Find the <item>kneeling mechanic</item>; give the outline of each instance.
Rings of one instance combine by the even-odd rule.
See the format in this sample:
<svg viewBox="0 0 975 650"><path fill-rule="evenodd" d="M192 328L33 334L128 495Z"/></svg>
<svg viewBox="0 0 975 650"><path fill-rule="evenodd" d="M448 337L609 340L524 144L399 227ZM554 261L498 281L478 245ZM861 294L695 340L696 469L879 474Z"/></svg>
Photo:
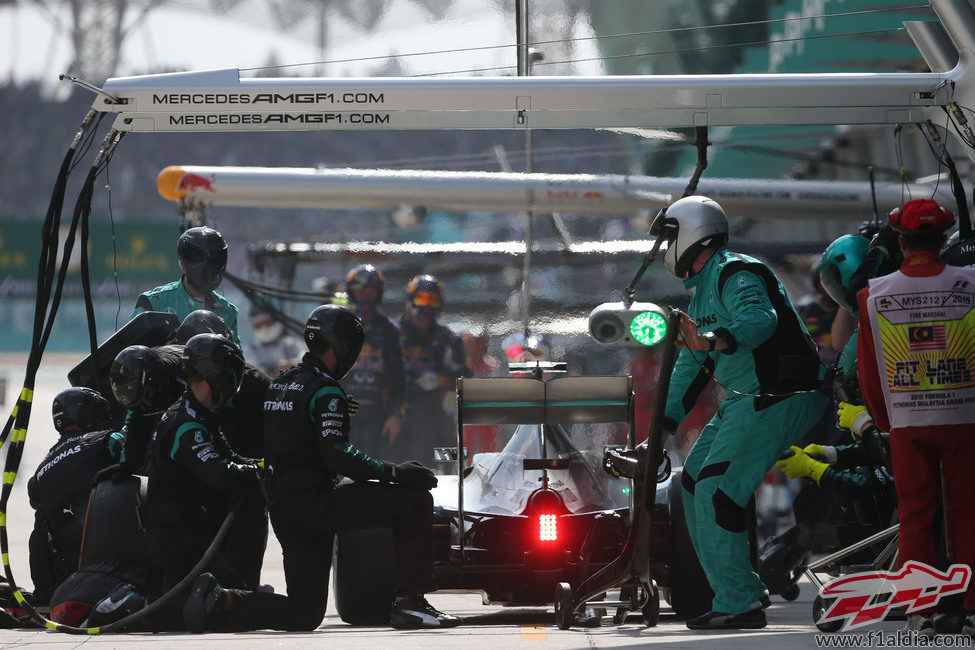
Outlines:
<svg viewBox="0 0 975 650"><path fill-rule="evenodd" d="M396 571L394 581L396 597L391 609L390 624L398 628L435 628L456 626L461 619L435 610L422 595L432 588L432 499L429 490L437 484L433 472L414 460L396 465L368 457L349 443L350 422L349 401L339 382L357 360L364 340L363 324L353 312L335 305L322 305L310 313L303 337L309 350L298 365L278 376L270 385L264 406L265 454L270 473L269 492L271 524L281 546L290 607L287 630L315 630L325 617L332 544L335 533L382 526L392 529ZM214 622L224 603L218 583L206 573L197 580L191 602ZM339 476L348 477L355 482L339 484Z"/></svg>

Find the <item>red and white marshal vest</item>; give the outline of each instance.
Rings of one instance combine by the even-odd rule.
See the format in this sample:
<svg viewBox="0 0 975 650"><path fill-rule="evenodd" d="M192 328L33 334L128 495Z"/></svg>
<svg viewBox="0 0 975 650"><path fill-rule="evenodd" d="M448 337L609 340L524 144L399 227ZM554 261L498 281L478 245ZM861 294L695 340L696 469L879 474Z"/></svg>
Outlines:
<svg viewBox="0 0 975 650"><path fill-rule="evenodd" d="M975 423L975 270L948 266L938 276L910 277L899 271L870 281L867 307L889 420L892 428Z"/></svg>

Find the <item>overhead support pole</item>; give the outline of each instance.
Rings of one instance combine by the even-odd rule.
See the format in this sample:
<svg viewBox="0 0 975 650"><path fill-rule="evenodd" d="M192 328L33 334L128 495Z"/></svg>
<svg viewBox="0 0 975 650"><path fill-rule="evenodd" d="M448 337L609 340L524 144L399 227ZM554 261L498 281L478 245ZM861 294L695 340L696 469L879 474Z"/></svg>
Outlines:
<svg viewBox="0 0 975 650"><path fill-rule="evenodd" d="M525 236L526 248L523 260L522 279L521 306L523 331L526 341L530 334L531 265L533 238L533 211L530 206L525 215ZM528 30L528 0L515 0L516 16L517 62L517 73L519 77L528 77L531 73L531 66ZM533 171L532 144L532 132L529 127L525 132L525 172L530 175ZM529 102L527 109L532 109Z"/></svg>
<svg viewBox="0 0 975 650"><path fill-rule="evenodd" d="M959 53L944 28L940 23L932 21L904 21L904 26L932 72L947 72L955 67L959 59Z"/></svg>
<svg viewBox="0 0 975 650"><path fill-rule="evenodd" d="M942 24L959 53L959 64L969 66L975 61L975 12L967 0L930 0L931 5Z"/></svg>

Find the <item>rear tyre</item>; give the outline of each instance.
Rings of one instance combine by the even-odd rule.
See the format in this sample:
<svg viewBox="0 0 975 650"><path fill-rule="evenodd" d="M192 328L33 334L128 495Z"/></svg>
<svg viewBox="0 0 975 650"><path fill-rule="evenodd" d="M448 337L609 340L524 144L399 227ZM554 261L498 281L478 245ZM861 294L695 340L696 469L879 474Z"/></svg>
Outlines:
<svg viewBox="0 0 975 650"><path fill-rule="evenodd" d="M389 626L391 606L394 595L393 577L395 572L392 533L390 529L377 528L339 533L336 539L336 553L333 571L335 602L339 616L347 624L361 626Z"/></svg>
<svg viewBox="0 0 975 650"><path fill-rule="evenodd" d="M566 630L570 628L573 620L573 596L571 586L567 583L562 582L556 585L554 597L556 626L557 625L559 629Z"/></svg>
<svg viewBox="0 0 975 650"><path fill-rule="evenodd" d="M682 471L674 472L668 492L673 554L671 563L670 582L667 586L670 594L669 602L678 619L685 620L707 613L710 609L714 594L709 584L693 547L687 527L683 506L681 480Z"/></svg>

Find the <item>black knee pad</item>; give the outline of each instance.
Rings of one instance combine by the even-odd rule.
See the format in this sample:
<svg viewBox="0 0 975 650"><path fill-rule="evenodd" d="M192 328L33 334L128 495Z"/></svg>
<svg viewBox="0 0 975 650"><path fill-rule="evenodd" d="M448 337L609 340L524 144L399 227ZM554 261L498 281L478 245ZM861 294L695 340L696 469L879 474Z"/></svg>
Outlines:
<svg viewBox="0 0 975 650"><path fill-rule="evenodd" d="M722 490L718 488L713 497L713 503L715 511L715 520L718 526L734 533L742 533L746 531L747 527L747 507L740 506L736 503Z"/></svg>
<svg viewBox="0 0 975 650"><path fill-rule="evenodd" d="M713 463L702 468L702 469L698 476L697 481L700 482L707 478L724 475L730 465L730 461L723 461L721 462Z"/></svg>
<svg viewBox="0 0 975 650"><path fill-rule="evenodd" d="M695 488L696 480L690 476L688 472L684 469L681 476L681 484L684 489L688 492L693 495L695 492Z"/></svg>

